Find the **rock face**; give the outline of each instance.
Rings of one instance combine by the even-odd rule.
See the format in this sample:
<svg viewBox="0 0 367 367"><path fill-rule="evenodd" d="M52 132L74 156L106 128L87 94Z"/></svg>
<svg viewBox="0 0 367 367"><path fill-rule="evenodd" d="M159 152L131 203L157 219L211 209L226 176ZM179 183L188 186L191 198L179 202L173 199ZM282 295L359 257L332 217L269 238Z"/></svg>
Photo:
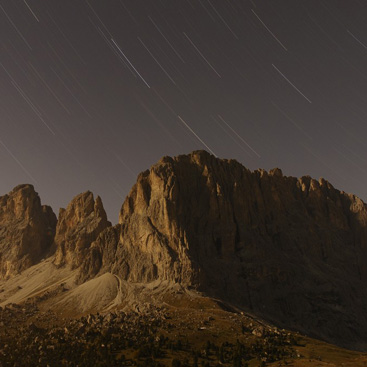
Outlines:
<svg viewBox="0 0 367 367"><path fill-rule="evenodd" d="M102 231L111 225L107 218L102 202L99 196L94 200L94 195L88 191L75 197L69 204L66 209L60 209L56 230L55 241L56 250L54 262L56 266L70 265L73 268L77 268L83 260L91 244L98 236Z"/></svg>
<svg viewBox="0 0 367 367"><path fill-rule="evenodd" d="M156 280L198 290L207 295L229 303L271 322L347 347L366 350L367 341L367 207L358 197L338 191L324 179L317 181L307 176L301 178L285 177L279 169L251 172L234 160L221 160L202 151L173 158L165 157L150 169L140 174L137 181L121 208L118 225L113 226L109 223L100 198L87 191L73 199L66 209L60 209L58 223L50 207L42 207L38 196L31 185L18 186L11 193L0 198L0 277L8 277L34 264L55 249L54 264L59 267L66 265L78 270L77 282L81 283L108 272L130 283L148 283Z"/></svg>
<svg viewBox="0 0 367 367"><path fill-rule="evenodd" d="M38 195L31 184L17 186L8 194L0 197L0 278L5 279L22 271L38 262L44 257L50 255L50 250L55 232L56 222L56 217L52 210L49 206L42 206Z"/></svg>
<svg viewBox="0 0 367 367"><path fill-rule="evenodd" d="M367 236L367 206L357 197L339 191L323 179L317 181L307 176L301 178L285 177L278 168L268 173L262 170L251 172L234 160L221 160L201 151L174 158L165 157L149 170L141 174L122 207L118 225L103 232L91 246L81 266L79 280L83 281L98 274L111 271L123 279L133 282L149 282L157 279L178 282L187 287L193 287L211 296L239 305L259 316L274 322L344 346L362 349L367 341Z"/></svg>

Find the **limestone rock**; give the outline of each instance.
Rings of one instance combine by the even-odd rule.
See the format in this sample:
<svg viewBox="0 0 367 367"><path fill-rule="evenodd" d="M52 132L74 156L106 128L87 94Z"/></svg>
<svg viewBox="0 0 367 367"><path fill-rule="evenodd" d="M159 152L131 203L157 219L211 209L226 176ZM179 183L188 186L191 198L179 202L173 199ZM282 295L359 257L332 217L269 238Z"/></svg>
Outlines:
<svg viewBox="0 0 367 367"><path fill-rule="evenodd" d="M116 252L120 236L120 226L119 225L109 227L102 231L95 241L91 245L81 265L77 279L76 278L77 283L82 283L87 280L91 279L99 273L103 273L112 271L112 267L115 261Z"/></svg>
<svg viewBox="0 0 367 367"><path fill-rule="evenodd" d="M56 222L56 217L52 210L49 206L42 206L38 195L35 191L32 185L26 184L17 186L8 194L0 197L0 278L7 278L18 273L35 264L44 257L50 255L50 250L55 232Z"/></svg>
<svg viewBox="0 0 367 367"><path fill-rule="evenodd" d="M54 264L57 266L69 265L73 268L78 267L84 258L87 251L92 243L102 231L111 225L107 218L102 202L99 196L94 200L94 195L88 191L75 197L69 204L66 209L60 209L58 221L56 229L55 242L56 251L55 255Z"/></svg>
<svg viewBox="0 0 367 367"><path fill-rule="evenodd" d="M268 172L262 170L251 172L234 160L220 160L202 150L191 154L173 158L165 157L150 169L142 173L122 206L118 225L102 234L93 245L81 267L81 280L109 270L129 282L149 282L157 279L180 283L186 287L193 287L209 295L238 305L268 320L338 344L356 348L367 342L367 292L365 285L367 278L367 207L360 199L337 190L323 178L318 181L306 176L299 179L284 176L278 168Z"/></svg>
<svg viewBox="0 0 367 367"><path fill-rule="evenodd" d="M149 170L142 172L121 208L118 225L110 226L101 199L88 192L77 195L65 209L60 209L58 223L50 207L42 206L39 198L32 185L20 185L7 195L0 197L0 278L7 278L29 267L55 251L54 264L59 267L66 265L78 270L77 282L81 283L108 272L123 280L140 285L157 280L173 284L177 283L186 288L194 288L209 296L249 311L254 315L289 329L295 329L312 336L350 348L363 349L367 343L367 229L367 205L356 196L339 191L324 179L316 180L308 176L297 178L285 176L280 169L250 171L234 160L219 159L202 150L188 155L163 158Z"/></svg>

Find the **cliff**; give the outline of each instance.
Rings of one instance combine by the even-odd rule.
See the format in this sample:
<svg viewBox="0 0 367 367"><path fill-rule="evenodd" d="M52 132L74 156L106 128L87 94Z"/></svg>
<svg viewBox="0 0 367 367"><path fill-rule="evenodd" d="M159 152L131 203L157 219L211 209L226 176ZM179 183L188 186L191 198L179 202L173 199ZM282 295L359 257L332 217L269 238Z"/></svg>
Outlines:
<svg viewBox="0 0 367 367"><path fill-rule="evenodd" d="M297 178L284 176L280 169L250 171L234 160L219 159L201 150L187 155L163 158L149 170L141 173L122 206L118 224L113 226L109 223L100 198L94 198L91 192L81 194L74 198L65 210L61 208L57 224L51 209L41 206L37 195L30 185L19 186L8 195L0 198L0 268L2 277L20 272L49 254L52 242L55 250L53 263L58 268L72 268L77 273L75 286L107 273L115 274L115 283L121 284L118 291L120 301L129 296L122 294L121 282L130 287L148 285L152 282L175 285L199 291L280 326L301 331L309 335L351 348L364 349L367 342L367 264L367 206L356 196L339 191L324 179L316 180L308 176Z"/></svg>
<svg viewBox="0 0 367 367"><path fill-rule="evenodd" d="M56 249L54 264L58 266L68 265L72 268L76 268L80 266L91 244L98 236L102 231L112 224L107 220L107 216L100 197L94 198L93 194L89 191L78 195L68 204L66 209L60 209L54 242Z"/></svg>
<svg viewBox="0 0 367 367"><path fill-rule="evenodd" d="M80 269L79 282L109 271L130 282L149 282L155 280L164 280L199 290L210 296L231 302L275 323L299 330L317 337L351 346L367 342L367 295L365 285L367 278L367 213L365 204L357 197L338 191L328 182L322 179L317 181L307 176L301 178L285 177L279 169L251 172L235 161L218 159L205 152L201 151L175 158L165 157L149 170L142 173L122 206L118 225L103 232L92 245Z"/></svg>
<svg viewBox="0 0 367 367"><path fill-rule="evenodd" d="M42 206L38 195L35 191L33 186L28 184L16 186L9 194L0 197L0 278L8 278L24 270L38 262L44 257L49 255L55 232L56 222L56 217L52 210L49 206Z"/></svg>

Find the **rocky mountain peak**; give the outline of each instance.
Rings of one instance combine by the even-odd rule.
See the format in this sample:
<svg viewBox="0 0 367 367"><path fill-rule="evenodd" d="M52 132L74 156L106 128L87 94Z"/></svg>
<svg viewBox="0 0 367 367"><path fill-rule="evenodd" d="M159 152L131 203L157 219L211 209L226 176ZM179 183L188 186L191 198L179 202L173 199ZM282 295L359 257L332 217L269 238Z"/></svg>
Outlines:
<svg viewBox="0 0 367 367"><path fill-rule="evenodd" d="M75 197L66 208L60 210L54 242L56 249L54 264L60 267L66 265L72 268L79 268L76 280L79 284L108 273L114 274L113 281L133 289L136 283L149 289L159 284L169 287L194 288L206 295L227 302L270 322L349 347L362 348L367 342L367 293L365 286L367 277L367 230L367 209L362 200L355 196L341 192L324 179L316 180L308 176L299 178L284 176L280 169L250 171L234 160L220 159L202 150L176 157L164 157L149 169L141 173L122 206L119 216L119 224L113 226L109 223L100 198L88 191ZM21 186L13 193L0 198L0 214L13 224L16 236L33 222L38 208L39 216L50 218L49 210L41 205L29 186ZM0 229L1 240L11 236ZM20 226L23 211L27 220ZM1 256L2 269L8 267ZM21 194L30 190L29 195Z"/></svg>
<svg viewBox="0 0 367 367"><path fill-rule="evenodd" d="M101 198L97 196L96 200L91 192L87 191L76 196L68 205L66 209L60 209L58 221L56 229L55 242L56 250L54 262L56 266L69 265L73 268L78 267L81 263L86 252L92 243L105 228L111 226L111 223L107 220L107 216L103 206Z"/></svg>
<svg viewBox="0 0 367 367"><path fill-rule="evenodd" d="M11 217L21 219L26 217L29 218L34 212L36 209L41 207L39 195L35 191L33 185L26 184L16 186L8 195L1 196L0 201L1 209L2 214Z"/></svg>
<svg viewBox="0 0 367 367"><path fill-rule="evenodd" d="M269 173L270 176L283 177L283 174L281 169L278 168L274 168L270 170Z"/></svg>
<svg viewBox="0 0 367 367"><path fill-rule="evenodd" d="M324 179L316 180L308 176L297 178L284 176L280 169L250 171L234 160L219 159L202 150L187 155L163 158L149 170L141 173L121 209L118 226L103 232L92 247L81 267L81 280L108 271L130 282L166 281L196 288L213 297L226 300L249 309L264 318L280 324L285 320L288 326L310 334L316 330L318 336L330 341L336 341L351 345L360 340L367 340L367 318L357 304L363 303L367 308L367 293L361 299L352 289L364 289L364 283L367 279L367 266L360 260L367 257L367 212L365 204L357 197L340 192ZM359 324L364 326L349 329L344 325ZM344 321L335 323L336 319Z"/></svg>
<svg viewBox="0 0 367 367"><path fill-rule="evenodd" d="M24 270L37 262L43 257L48 255L52 243L56 225L56 217L52 210L49 206L42 206L40 199L33 186L29 184L16 186L9 194L0 197L0 278L7 278Z"/></svg>

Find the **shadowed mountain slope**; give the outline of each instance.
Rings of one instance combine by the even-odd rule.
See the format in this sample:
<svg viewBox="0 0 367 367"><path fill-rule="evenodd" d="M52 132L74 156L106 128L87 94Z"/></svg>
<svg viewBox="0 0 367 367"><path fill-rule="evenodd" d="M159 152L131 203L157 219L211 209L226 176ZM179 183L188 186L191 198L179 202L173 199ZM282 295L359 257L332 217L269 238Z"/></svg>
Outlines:
<svg viewBox="0 0 367 367"><path fill-rule="evenodd" d="M323 179L317 181L307 176L302 178L284 177L278 168L268 173L262 170L251 172L234 160L222 160L202 151L174 158L165 157L149 170L142 173L122 206L118 225L103 232L93 244L80 269L79 282L109 271L130 282L149 282L157 279L165 280L202 291L206 294L235 304L271 321L332 342L356 348L363 348L367 340L367 294L365 285L367 280L367 213L365 204L357 197L339 191Z"/></svg>

